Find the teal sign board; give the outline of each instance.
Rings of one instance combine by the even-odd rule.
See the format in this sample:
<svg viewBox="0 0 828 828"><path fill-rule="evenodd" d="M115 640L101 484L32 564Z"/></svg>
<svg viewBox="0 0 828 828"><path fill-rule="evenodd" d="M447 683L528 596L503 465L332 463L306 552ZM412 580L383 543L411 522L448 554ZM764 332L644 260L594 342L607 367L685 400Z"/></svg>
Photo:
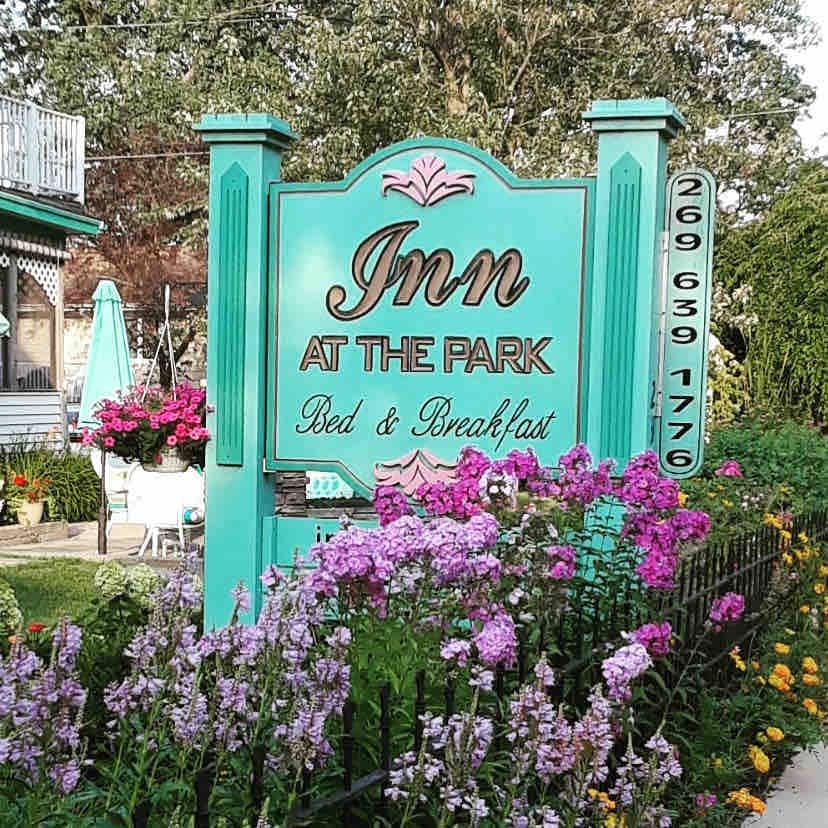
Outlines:
<svg viewBox="0 0 828 828"><path fill-rule="evenodd" d="M268 468L334 469L357 489L368 494L377 481L394 482L411 493L418 482L448 473L460 448L471 443L495 454L530 444L549 462L581 439L585 325L595 180L521 181L487 155L454 141L424 140L400 144L373 156L339 185L272 184L270 198L272 236L271 393Z"/></svg>
<svg viewBox="0 0 828 828"><path fill-rule="evenodd" d="M667 263L664 290L663 366L661 384L659 450L662 468L665 473L678 478L689 477L698 471L703 459L707 361L710 320L714 218L716 188L711 175L704 170L694 169L673 174L668 184L666 245Z"/></svg>
<svg viewBox="0 0 828 828"><path fill-rule="evenodd" d="M231 588L240 581L254 585L267 564L285 564L337 524L308 512L304 472L339 475L356 493L367 494L377 483L397 485L410 494L424 481L451 478L458 449L472 443L495 455L531 445L547 465L580 440L599 458L614 458L620 466L646 448L660 449L665 470L680 477L701 462L709 262L714 187L706 173L684 173L667 186L667 146L685 121L669 100L596 101L583 117L597 137L596 175L584 179L524 180L475 147L449 140L427 138L396 144L372 155L340 182L287 184L281 180L281 161L295 137L286 123L266 114L207 115L197 127L211 148L208 306L208 426L205 609L206 625L225 623L232 609ZM681 410L663 407L677 393L693 397ZM668 217L669 257L664 267L665 213Z"/></svg>

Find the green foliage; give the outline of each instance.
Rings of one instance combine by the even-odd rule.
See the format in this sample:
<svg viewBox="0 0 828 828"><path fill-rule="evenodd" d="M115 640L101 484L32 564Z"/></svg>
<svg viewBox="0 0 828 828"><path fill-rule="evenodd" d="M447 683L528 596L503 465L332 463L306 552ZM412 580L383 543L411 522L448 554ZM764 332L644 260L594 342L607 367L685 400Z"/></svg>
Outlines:
<svg viewBox="0 0 828 828"><path fill-rule="evenodd" d="M787 500L786 504L795 513L824 509L828 499L828 440L818 429L792 421L783 421L758 417L733 426L713 430L710 442L705 451L705 461L700 477L705 480L714 480L718 483L728 482L715 477L714 472L725 460L738 459L744 475L744 481L757 489L768 490L783 486L788 488L779 493Z"/></svg>
<svg viewBox="0 0 828 828"><path fill-rule="evenodd" d="M15 474L21 474L29 480L47 478L51 481L46 498L47 519L77 522L93 520L97 515L99 503L100 480L87 457L67 452L56 452L46 447L21 444L0 448L0 466L7 482L11 481Z"/></svg>
<svg viewBox="0 0 828 828"><path fill-rule="evenodd" d="M98 565L93 562L69 558L46 559L3 568L3 577L13 589L19 603L25 624L37 622L50 626L55 623L64 615L68 615L74 620L82 616L92 603L95 595L94 578Z"/></svg>
<svg viewBox="0 0 828 828"><path fill-rule="evenodd" d="M671 790L671 803L679 813L678 825L712 828L739 824L733 806L724 804L729 792L746 786L755 795L764 796L794 753L824 741L824 723L820 717L809 714L802 704L803 698L812 698L823 712L828 706L825 678L828 673L828 642L825 615L815 608L809 615L799 611L800 604L815 601L814 583L825 583L825 576L820 574L823 559L812 552L799 562L798 586L779 603L765 609L770 624L759 636L749 638L740 645L741 669L736 658L723 660L714 670L698 677L693 693L687 696L687 704L668 719L664 736L682 746L681 760L684 772L680 783ZM791 694L776 689L767 681L778 663L787 666L795 677ZM770 774L760 774L753 766L747 753L751 744L759 745L771 760ZM695 812L695 794L714 791L720 804L702 816ZM818 685L806 686L803 661L808 656L818 665ZM766 728L779 728L785 736L779 742L767 740ZM790 649L774 650L779 643Z"/></svg>
<svg viewBox="0 0 828 828"><path fill-rule="evenodd" d="M712 169L721 187L739 193L741 209L755 211L788 181L792 164L803 153L793 124L799 107L814 99L788 53L813 38L798 3L772 0L696 4L681 0L643 0L598 4L590 0L538 3L411 0L310 0L253 4L246 0L160 0L132 3L116 0L29 0L8 22L13 32L0 59L0 80L8 93L37 95L44 104L86 116L89 145L102 151L124 148L153 134L156 152L195 140L188 127L206 111L270 111L288 120L301 138L288 163L288 176L337 177L378 147L419 133L446 135L472 141L526 175L586 174L594 168L594 141L581 124L581 112L595 99L669 95L688 117L693 129L677 142L675 164L700 163ZM156 206L160 215L184 217L179 239L202 232L204 191L197 204L183 198ZM750 90L750 111L760 114L732 121L727 142L705 141L705 128L721 126L730 113L745 111L745 90ZM191 157L175 161L176 177L203 176L203 168ZM134 201L128 211L111 204L113 233L131 217ZM150 176L164 161L141 163Z"/></svg>
<svg viewBox="0 0 828 828"><path fill-rule="evenodd" d="M795 185L774 203L762 218L726 234L717 251L715 263L717 278L728 288L749 284L751 290L748 308L757 318L755 328L746 334L747 350L745 369L751 395L758 406L770 410L791 410L824 422L828 405L828 232L828 166L815 162L804 166Z"/></svg>

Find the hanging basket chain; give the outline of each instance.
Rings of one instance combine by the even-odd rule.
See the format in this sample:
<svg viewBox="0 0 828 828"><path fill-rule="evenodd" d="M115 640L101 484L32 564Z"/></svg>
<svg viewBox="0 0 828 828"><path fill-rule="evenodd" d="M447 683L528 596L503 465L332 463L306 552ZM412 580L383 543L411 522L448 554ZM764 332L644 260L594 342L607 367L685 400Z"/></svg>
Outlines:
<svg viewBox="0 0 828 828"><path fill-rule="evenodd" d="M171 373L173 398L177 400L177 375L172 340L170 320L170 287L168 283L164 288L164 320L159 335L158 344L145 382L141 400L142 405L147 395L152 377L159 359L161 349L166 336Z"/></svg>

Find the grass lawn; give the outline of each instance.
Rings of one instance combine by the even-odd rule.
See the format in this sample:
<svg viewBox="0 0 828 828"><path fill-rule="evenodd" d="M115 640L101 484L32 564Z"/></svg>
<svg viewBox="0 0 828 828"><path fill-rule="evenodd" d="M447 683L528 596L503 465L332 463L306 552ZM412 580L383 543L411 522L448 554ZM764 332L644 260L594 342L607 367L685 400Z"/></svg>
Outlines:
<svg viewBox="0 0 828 828"><path fill-rule="evenodd" d="M8 582L13 588L24 618L24 626L35 621L50 625L66 614L74 619L88 607L94 594L94 575L99 563L71 558L32 561L0 569L0 577Z"/></svg>

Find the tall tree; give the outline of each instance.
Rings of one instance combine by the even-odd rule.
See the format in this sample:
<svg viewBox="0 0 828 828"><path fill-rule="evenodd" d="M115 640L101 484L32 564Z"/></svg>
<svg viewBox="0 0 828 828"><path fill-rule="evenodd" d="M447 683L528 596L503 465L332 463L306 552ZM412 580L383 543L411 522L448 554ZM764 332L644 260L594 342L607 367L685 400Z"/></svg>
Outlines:
<svg viewBox="0 0 828 828"><path fill-rule="evenodd" d="M46 102L88 115L92 147L106 148L125 141L132 130L153 126L164 139L180 140L203 110L269 110L287 119L303 138L286 167L288 176L338 176L377 147L421 132L470 139L524 175L585 174L594 167L594 142L579 117L592 99L663 95L670 97L689 118L690 130L676 143L674 163L699 162L711 168L723 188L738 193L741 213L757 213L788 180L802 149L792 122L814 96L783 49L805 44L813 35L797 0L396 0L307 0L300 2L241 0L30 0L18 8L18 30L23 20L30 30L14 32L0 68L7 85L34 91ZM730 130L724 142L705 141L705 131L729 121Z"/></svg>
<svg viewBox="0 0 828 828"><path fill-rule="evenodd" d="M111 262L147 296L165 274L165 253L182 244L200 249L205 238L206 166L190 126L205 111L267 111L284 117L301 136L284 165L287 178L338 178L378 147L418 134L456 137L478 145L524 176L585 175L595 170L595 140L579 117L593 99L661 95L671 98L688 117L689 129L673 144L672 164L700 163L713 171L721 188L739 196L731 222L760 213L790 182L803 153L793 122L814 97L784 49L805 45L814 36L797 0L291 0L11 0L0 22L13 29L0 55L0 89L86 116L90 157L164 155L90 162L89 206L112 228L99 244ZM706 141L706 130L730 124L726 140Z"/></svg>
<svg viewBox="0 0 828 828"><path fill-rule="evenodd" d="M824 427L828 415L828 166L815 162L802 166L797 180L789 191L775 201L763 217L731 231L716 253L716 272L726 288L744 284L750 287L747 310L755 316L756 323L743 332L746 350L745 369L750 391L756 403L774 412L789 411L810 416ZM728 331L731 336L739 335L739 331Z"/></svg>

